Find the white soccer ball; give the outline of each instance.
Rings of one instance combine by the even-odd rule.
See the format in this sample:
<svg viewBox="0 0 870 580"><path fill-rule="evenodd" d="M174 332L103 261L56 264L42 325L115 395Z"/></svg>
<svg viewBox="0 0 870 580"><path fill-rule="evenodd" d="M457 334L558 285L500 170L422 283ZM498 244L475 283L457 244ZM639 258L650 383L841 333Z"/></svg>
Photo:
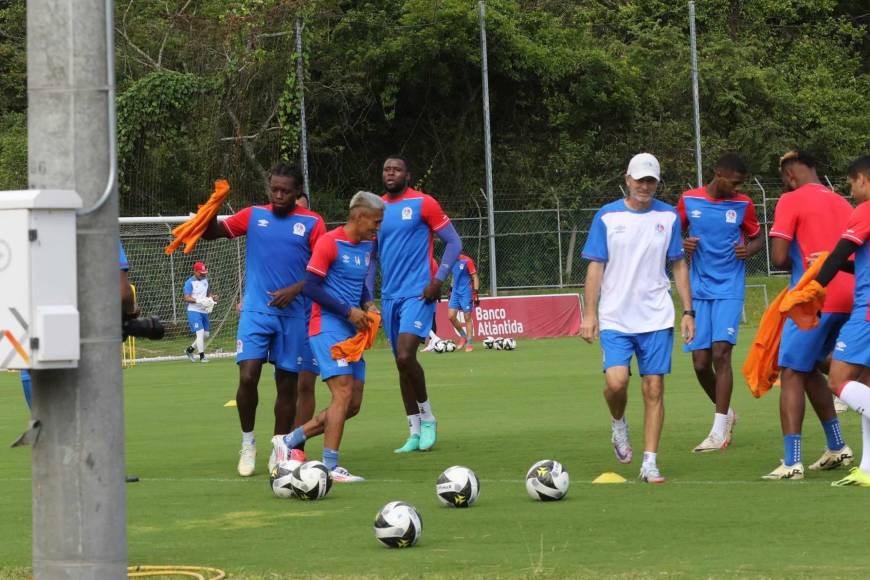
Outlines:
<svg viewBox="0 0 870 580"><path fill-rule="evenodd" d="M452 352L456 351L457 347L457 345L454 341L450 340L445 340L445 345L444 352Z"/></svg>
<svg viewBox="0 0 870 580"><path fill-rule="evenodd" d="M517 344L515 338L504 338L502 342L502 350L512 350L516 349Z"/></svg>
<svg viewBox="0 0 870 580"><path fill-rule="evenodd" d="M493 337L489 336L483 340L483 344L486 349L493 349L495 340Z"/></svg>
<svg viewBox="0 0 870 580"><path fill-rule="evenodd" d="M332 474L323 462L311 460L301 464L291 472L289 483L293 493L297 497L302 500L319 500L326 496L331 488L333 481Z"/></svg>
<svg viewBox="0 0 870 580"><path fill-rule="evenodd" d="M543 460L534 464L529 470L526 476L526 489L529 495L534 499L542 501L554 501L562 499L567 493L569 486L569 474L558 461L551 460Z"/></svg>
<svg viewBox="0 0 870 580"><path fill-rule="evenodd" d="M418 512L413 506L405 502L394 501L385 505L376 515L373 528L376 539L385 546L395 548L406 548L415 545L422 533L422 521Z"/></svg>
<svg viewBox="0 0 870 580"><path fill-rule="evenodd" d="M436 493L442 504L453 507L462 508L470 507L479 498L480 488L479 479L471 469L461 466L452 466L445 470L439 477L436 484Z"/></svg>
<svg viewBox="0 0 870 580"><path fill-rule="evenodd" d="M443 340L440 340L436 341L433 348L434 352L438 353L442 353L446 352L447 346L447 341Z"/></svg>
<svg viewBox="0 0 870 580"><path fill-rule="evenodd" d="M494 339L493 344L493 348L496 350L502 350L504 346L504 338L500 337Z"/></svg>
<svg viewBox="0 0 870 580"><path fill-rule="evenodd" d="M298 461L288 460L277 464L270 472L270 487L275 495L280 498L289 498L293 497L293 491L290 482L293 471L302 464Z"/></svg>

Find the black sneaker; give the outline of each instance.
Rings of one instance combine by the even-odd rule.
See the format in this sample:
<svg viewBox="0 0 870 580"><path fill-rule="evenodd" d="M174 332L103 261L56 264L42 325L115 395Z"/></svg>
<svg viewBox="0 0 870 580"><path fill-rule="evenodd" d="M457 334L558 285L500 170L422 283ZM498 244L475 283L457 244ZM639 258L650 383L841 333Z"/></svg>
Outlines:
<svg viewBox="0 0 870 580"><path fill-rule="evenodd" d="M188 346L185 350L185 352L187 356L190 360L192 362L197 362L195 355L195 350L193 346Z"/></svg>

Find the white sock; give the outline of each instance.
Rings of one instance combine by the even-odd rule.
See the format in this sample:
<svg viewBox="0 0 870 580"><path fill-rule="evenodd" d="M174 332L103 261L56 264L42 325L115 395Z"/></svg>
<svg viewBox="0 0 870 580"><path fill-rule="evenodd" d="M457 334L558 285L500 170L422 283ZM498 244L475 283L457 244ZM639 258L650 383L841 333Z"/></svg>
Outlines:
<svg viewBox="0 0 870 580"><path fill-rule="evenodd" d="M424 402L417 402L420 413L420 419L423 421L431 422L436 420L434 415L432 412L431 404L428 400Z"/></svg>
<svg viewBox="0 0 870 580"><path fill-rule="evenodd" d="M415 435L420 436L421 432L421 419L419 414L416 414L407 416L410 433L411 437Z"/></svg>
<svg viewBox="0 0 870 580"><path fill-rule="evenodd" d="M200 354L204 352L204 337L205 331L201 329L197 330L195 343L197 351Z"/></svg>
<svg viewBox="0 0 870 580"><path fill-rule="evenodd" d="M656 461L657 453L655 452L644 451L643 456L643 465L655 467L656 465Z"/></svg>
<svg viewBox="0 0 870 580"><path fill-rule="evenodd" d="M870 473L870 418L866 417L862 417L862 431L863 439L862 458L859 469L865 473Z"/></svg>
<svg viewBox="0 0 870 580"><path fill-rule="evenodd" d="M627 428L627 424L624 415L622 418L618 419L612 418L612 427L618 429L623 429Z"/></svg>
<svg viewBox="0 0 870 580"><path fill-rule="evenodd" d="M715 413L713 426L711 432L716 435L720 439L724 439L727 434L727 425L728 415L725 414Z"/></svg>
<svg viewBox="0 0 870 580"><path fill-rule="evenodd" d="M254 445L255 441L254 432L242 432L242 445Z"/></svg>
<svg viewBox="0 0 870 580"><path fill-rule="evenodd" d="M727 417L732 418L735 416L735 413L732 407L729 406L727 414Z"/></svg>
<svg viewBox="0 0 870 580"><path fill-rule="evenodd" d="M862 383L855 381L849 381L841 389L839 396L846 404L865 418L870 417L870 387Z"/></svg>
<svg viewBox="0 0 870 580"><path fill-rule="evenodd" d="M440 340L440 339L435 332L430 330L429 336L430 340L431 341L435 341Z"/></svg>

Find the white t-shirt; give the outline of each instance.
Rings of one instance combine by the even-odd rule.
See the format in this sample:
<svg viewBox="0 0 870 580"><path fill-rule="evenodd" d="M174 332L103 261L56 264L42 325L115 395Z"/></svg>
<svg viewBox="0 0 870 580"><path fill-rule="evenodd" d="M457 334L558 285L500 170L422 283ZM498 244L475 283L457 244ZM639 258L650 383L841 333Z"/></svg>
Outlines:
<svg viewBox="0 0 870 580"><path fill-rule="evenodd" d="M185 283L183 291L184 295L189 295L196 300L207 297L208 293L209 284L207 278L198 279L194 276L191 276ZM188 303L187 308L188 311L207 313L206 309L200 305L195 303Z"/></svg>
<svg viewBox="0 0 870 580"><path fill-rule="evenodd" d="M643 333L674 328L674 310L666 268L667 262L684 258L679 218L674 207L655 199L646 211L631 210L621 198L602 207L594 216L582 254L585 259L606 263L599 300L599 329L629 333Z"/></svg>

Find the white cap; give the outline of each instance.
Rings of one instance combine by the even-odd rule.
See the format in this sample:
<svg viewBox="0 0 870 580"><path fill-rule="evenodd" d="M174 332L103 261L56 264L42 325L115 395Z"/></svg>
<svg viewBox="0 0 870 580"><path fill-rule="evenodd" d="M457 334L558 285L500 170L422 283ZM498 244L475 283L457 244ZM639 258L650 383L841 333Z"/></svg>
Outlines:
<svg viewBox="0 0 870 580"><path fill-rule="evenodd" d="M635 180L640 180L646 177L653 177L660 182L660 165L656 157L648 153L638 153L630 161L627 170L627 174Z"/></svg>

